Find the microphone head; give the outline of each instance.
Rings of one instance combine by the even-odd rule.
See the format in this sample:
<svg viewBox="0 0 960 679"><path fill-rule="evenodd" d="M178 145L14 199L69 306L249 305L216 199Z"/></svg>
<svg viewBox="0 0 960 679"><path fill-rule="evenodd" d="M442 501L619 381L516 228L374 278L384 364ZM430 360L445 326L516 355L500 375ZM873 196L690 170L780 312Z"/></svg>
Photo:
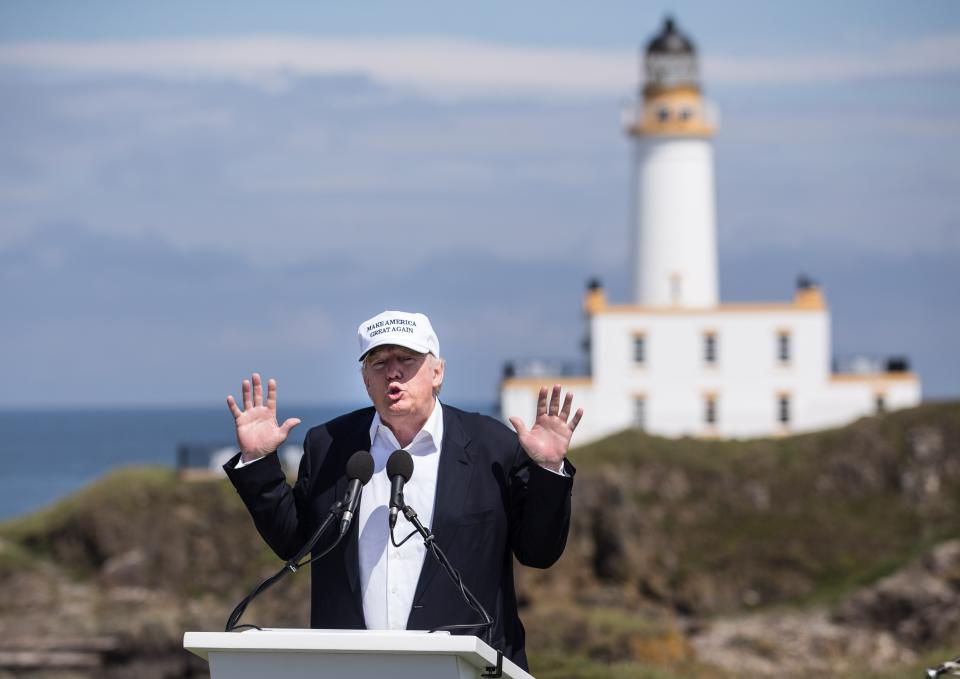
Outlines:
<svg viewBox="0 0 960 679"><path fill-rule="evenodd" d="M406 451L402 449L398 449L393 452L388 459L386 467L388 479L392 479L397 476L401 476L406 483L410 478L412 476L414 465L411 455Z"/></svg>
<svg viewBox="0 0 960 679"><path fill-rule="evenodd" d="M354 453L349 459L346 465L346 475L349 480L360 479L361 485L365 485L371 478L374 472L375 464L373 457L368 451L361 450Z"/></svg>

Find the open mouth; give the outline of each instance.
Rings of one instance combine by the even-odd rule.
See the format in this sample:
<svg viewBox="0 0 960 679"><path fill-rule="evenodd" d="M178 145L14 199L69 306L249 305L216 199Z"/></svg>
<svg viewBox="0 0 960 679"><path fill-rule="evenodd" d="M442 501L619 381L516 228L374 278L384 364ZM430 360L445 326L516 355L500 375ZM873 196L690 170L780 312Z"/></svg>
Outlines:
<svg viewBox="0 0 960 679"><path fill-rule="evenodd" d="M402 395L403 391L399 385L391 385L388 389L387 396L392 400L398 400Z"/></svg>

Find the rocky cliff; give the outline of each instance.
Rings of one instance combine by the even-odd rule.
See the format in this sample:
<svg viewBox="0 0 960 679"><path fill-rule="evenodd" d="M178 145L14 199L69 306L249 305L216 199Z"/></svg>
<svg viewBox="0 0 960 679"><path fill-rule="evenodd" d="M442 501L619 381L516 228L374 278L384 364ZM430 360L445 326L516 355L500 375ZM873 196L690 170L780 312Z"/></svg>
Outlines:
<svg viewBox="0 0 960 679"><path fill-rule="evenodd" d="M630 431L575 451L574 524L564 559L548 572L520 569L519 582L533 670L539 677L810 676L902 676L960 649L960 449L960 404L938 404L860 421L842 429L789 438L742 441L665 440ZM281 565L262 545L233 490L225 481L182 482L164 468L120 470L58 505L0 527L0 674L37 677L204 677L205 667L180 649L184 629L221 629L231 608L251 586ZM306 626L308 576L299 572L253 604L244 619L272 626Z"/></svg>

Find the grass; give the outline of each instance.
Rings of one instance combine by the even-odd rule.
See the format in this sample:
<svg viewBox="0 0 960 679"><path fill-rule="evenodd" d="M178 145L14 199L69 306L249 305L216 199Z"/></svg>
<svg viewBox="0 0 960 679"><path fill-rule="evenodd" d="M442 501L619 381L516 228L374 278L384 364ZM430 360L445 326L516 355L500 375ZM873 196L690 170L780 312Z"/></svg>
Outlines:
<svg viewBox="0 0 960 679"><path fill-rule="evenodd" d="M55 532L71 521L77 514L92 511L104 507L110 507L112 511L141 511L144 498L153 494L173 492L178 483L175 473L167 467L139 466L117 468L81 490L37 511L0 524L0 537L19 542L33 537Z"/></svg>
<svg viewBox="0 0 960 679"><path fill-rule="evenodd" d="M610 607L574 608L552 605L543 606L527 612L524 617L528 633L528 650L532 671L541 679L594 679L613 677L628 679L675 679L681 677L724 677L716 669L695 661L693 652L673 617L655 610L633 611Z"/></svg>
<svg viewBox="0 0 960 679"><path fill-rule="evenodd" d="M630 430L576 450L573 456L581 474L577 484L596 482L617 488L599 493L605 499L582 502L576 511L606 512L620 521L619 532L659 546L670 564L667 577L677 591L699 579L725 580L740 589L760 592L760 604L819 604L835 602L852 590L897 570L937 542L960 535L960 476L950 458L960 454L960 403L940 403L863 420L844 428L779 439L738 441L670 440ZM941 485L939 494L927 503L909 492L908 480L926 472L935 473ZM682 492L664 490L665 480L680 476ZM728 597L716 612L737 610L743 604ZM624 497L631 506L610 509L610 497ZM936 442L924 452L913 442L920 436ZM655 524L643 521L646 515L658 517Z"/></svg>
<svg viewBox="0 0 960 679"><path fill-rule="evenodd" d="M960 655L960 645L950 647L943 647L925 651L919 655L917 659L905 666L899 666L875 670L861 669L838 675L837 679L902 679L909 676L918 679L926 676L926 670L938 667L943 663ZM942 676L955 676L947 674Z"/></svg>
<svg viewBox="0 0 960 679"><path fill-rule="evenodd" d="M668 668L639 662L623 662L605 663L582 655L554 653L547 654L535 653L529 656L531 671L540 679L694 679L699 678L724 679L732 676L713 667L692 661L684 662Z"/></svg>

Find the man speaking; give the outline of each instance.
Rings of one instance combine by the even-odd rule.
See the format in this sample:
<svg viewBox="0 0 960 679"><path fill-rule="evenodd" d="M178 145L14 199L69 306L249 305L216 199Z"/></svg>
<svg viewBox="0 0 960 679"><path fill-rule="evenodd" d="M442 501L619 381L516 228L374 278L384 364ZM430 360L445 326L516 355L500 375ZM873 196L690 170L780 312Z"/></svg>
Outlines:
<svg viewBox="0 0 960 679"><path fill-rule="evenodd" d="M398 547L391 543L388 520L391 486L386 469L387 458L398 448L410 452L415 470L403 489L406 503L416 511L469 589L494 619L491 644L520 667L527 668L523 627L518 616L513 576L513 557L526 566L549 568L563 552L569 527L573 466L565 459L571 437L582 416L581 408L571 417L572 395L568 392L561 405L561 387L541 388L534 425L529 430L520 418L511 418L516 434L493 418L457 409L438 401L445 369L437 336L424 314L388 310L358 326L362 378L373 406L346 414L308 431L297 480L292 489L286 482L276 451L300 420L292 417L279 425L276 418L277 384L269 379L265 402L262 381L256 373L242 384L243 410L230 395L226 400L234 418L240 451L224 468L252 516L259 533L281 559L290 559L304 544L331 507L345 493L347 459L357 450L371 450L376 470L362 495L356 519L337 548L312 565L311 627L320 629L424 629L479 622L477 614L464 602L458 588L427 555L423 540L416 536ZM398 542L413 529L402 514L395 527Z"/></svg>

